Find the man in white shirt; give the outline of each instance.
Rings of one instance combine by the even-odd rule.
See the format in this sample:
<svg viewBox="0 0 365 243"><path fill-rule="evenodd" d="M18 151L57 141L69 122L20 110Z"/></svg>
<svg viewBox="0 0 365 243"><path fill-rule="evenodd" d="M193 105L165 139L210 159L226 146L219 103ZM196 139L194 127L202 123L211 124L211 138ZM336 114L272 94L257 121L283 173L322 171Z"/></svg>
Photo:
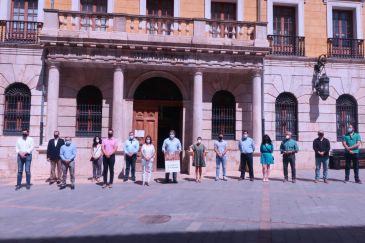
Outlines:
<svg viewBox="0 0 365 243"><path fill-rule="evenodd" d="M17 159L18 167L17 184L15 190L19 190L21 187L22 178L23 172L24 167L25 167L26 179L26 189L28 190L30 189L30 185L31 175L30 169L32 158L32 154L34 147L34 143L33 139L29 136L29 130L27 129L23 129L22 132L22 137L17 140L16 147Z"/></svg>

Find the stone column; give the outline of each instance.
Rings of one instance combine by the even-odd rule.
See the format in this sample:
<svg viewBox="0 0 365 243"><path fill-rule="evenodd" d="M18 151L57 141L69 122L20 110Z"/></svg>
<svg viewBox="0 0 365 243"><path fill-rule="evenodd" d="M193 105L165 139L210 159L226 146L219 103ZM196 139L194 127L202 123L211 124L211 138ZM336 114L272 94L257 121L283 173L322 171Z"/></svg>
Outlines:
<svg viewBox="0 0 365 243"><path fill-rule="evenodd" d="M114 131L114 138L115 136L118 140L125 139L121 136L123 136L123 131L125 128L124 116L127 114L123 114L124 102L123 103L124 97L124 72L123 67L119 66L115 66L114 72L113 85L113 102L112 107L113 105L112 113L112 127Z"/></svg>
<svg viewBox="0 0 365 243"><path fill-rule="evenodd" d="M252 87L252 115L253 133L253 137L257 145L260 142L262 138L262 108L261 104L262 90L262 85L261 81L262 81L261 71L256 71L253 76Z"/></svg>
<svg viewBox="0 0 365 243"><path fill-rule="evenodd" d="M196 71L194 74L194 78L193 93L194 91L193 98L193 129L192 133L193 137L192 138L193 142L195 141L198 136L202 136L203 110L203 73L200 71Z"/></svg>
<svg viewBox="0 0 365 243"><path fill-rule="evenodd" d="M58 63L50 63L49 68L48 80L47 91L47 109L46 132L45 136L47 141L51 138L53 138L53 134L55 130L58 130L58 109L59 91L60 67Z"/></svg>

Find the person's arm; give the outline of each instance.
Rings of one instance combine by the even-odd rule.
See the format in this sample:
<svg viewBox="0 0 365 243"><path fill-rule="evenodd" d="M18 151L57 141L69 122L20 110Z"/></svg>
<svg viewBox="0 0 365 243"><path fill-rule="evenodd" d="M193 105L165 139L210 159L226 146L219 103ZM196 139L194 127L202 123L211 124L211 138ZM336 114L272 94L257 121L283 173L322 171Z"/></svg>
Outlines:
<svg viewBox="0 0 365 243"><path fill-rule="evenodd" d="M116 154L116 153L118 149L118 143L115 139L114 143L115 141L113 153L111 154Z"/></svg>
<svg viewBox="0 0 365 243"><path fill-rule="evenodd" d="M225 146L224 151L222 155L223 156L227 153L228 149L227 146L228 148L227 143L225 143Z"/></svg>
<svg viewBox="0 0 365 243"><path fill-rule="evenodd" d="M219 158L221 156L218 150L218 147L215 141L214 146L214 150L217 156L218 154Z"/></svg>
<svg viewBox="0 0 365 243"><path fill-rule="evenodd" d="M242 151L241 138L238 142L238 148L241 153L242 153Z"/></svg>
<svg viewBox="0 0 365 243"><path fill-rule="evenodd" d="M178 141L177 144L177 148L179 154L182 150L182 146L180 140L176 140Z"/></svg>
<svg viewBox="0 0 365 243"><path fill-rule="evenodd" d="M20 153L20 149L19 138L16 143L15 150L16 148L16 153L20 155L22 155Z"/></svg>
<svg viewBox="0 0 365 243"><path fill-rule="evenodd" d="M67 161L65 157L64 156L64 147L61 147L60 152L60 157L62 161Z"/></svg>
<svg viewBox="0 0 365 243"><path fill-rule="evenodd" d="M318 149L316 141L316 139L315 139L312 144L312 147L316 154L318 153Z"/></svg>
<svg viewBox="0 0 365 243"><path fill-rule="evenodd" d="M51 140L49 140L47 147L47 160L49 160L51 156L50 152L51 146Z"/></svg>
<svg viewBox="0 0 365 243"><path fill-rule="evenodd" d="M326 140L326 149L325 154L328 155L329 155L329 154L331 147L329 140Z"/></svg>
<svg viewBox="0 0 365 243"><path fill-rule="evenodd" d="M164 140L162 147L162 151L165 155L166 151L166 140Z"/></svg>
<svg viewBox="0 0 365 243"><path fill-rule="evenodd" d="M27 150L27 154L32 154L32 152L34 149L34 142L33 138L29 137L28 136L29 142L29 146Z"/></svg>
<svg viewBox="0 0 365 243"><path fill-rule="evenodd" d="M280 150L281 154L285 154L285 147L284 142L281 142L280 146Z"/></svg>
<svg viewBox="0 0 365 243"><path fill-rule="evenodd" d="M103 139L101 146L101 148L103 155L106 155L104 156L108 157L108 155L105 150L105 148L104 144L105 146L104 141Z"/></svg>
<svg viewBox="0 0 365 243"><path fill-rule="evenodd" d="M359 138L357 142L357 143L350 147L349 148L349 149L353 150L351 149L356 149L361 146L361 138L359 134L358 137Z"/></svg>
<svg viewBox="0 0 365 243"><path fill-rule="evenodd" d="M77 151L77 149L75 145L73 145L72 152L72 159L70 159L70 161L74 161L76 157Z"/></svg>
<svg viewBox="0 0 365 243"><path fill-rule="evenodd" d="M275 145L271 144L271 149L270 153L273 153L274 151L274 146Z"/></svg>

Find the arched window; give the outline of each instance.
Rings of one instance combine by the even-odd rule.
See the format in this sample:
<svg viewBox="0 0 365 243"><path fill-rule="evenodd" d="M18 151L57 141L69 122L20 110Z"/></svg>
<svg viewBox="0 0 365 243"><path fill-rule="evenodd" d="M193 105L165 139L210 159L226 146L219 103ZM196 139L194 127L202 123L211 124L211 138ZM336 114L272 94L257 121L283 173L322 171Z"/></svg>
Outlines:
<svg viewBox="0 0 365 243"><path fill-rule="evenodd" d="M284 92L286 93L282 93L277 97L275 105L276 123L276 140L283 140L285 137L285 132L288 131L292 132L292 136L294 139L298 139L298 126L297 122L298 110L298 105L297 100L294 95Z"/></svg>
<svg viewBox="0 0 365 243"><path fill-rule="evenodd" d="M215 140L221 131L224 135L224 138L228 140L234 140L235 136L236 126L235 128L236 120L236 108L235 110L236 102L234 96L230 92L221 90L215 93L212 100L212 138Z"/></svg>
<svg viewBox="0 0 365 243"><path fill-rule="evenodd" d="M336 104L336 120L337 140L340 141L342 140L342 136L345 134L349 124L353 125L356 130L358 126L357 121L358 121L357 110L357 103L355 99L350 95L346 95L342 95L337 99Z"/></svg>
<svg viewBox="0 0 365 243"><path fill-rule="evenodd" d="M102 119L102 94L100 90L94 86L87 86L82 88L79 92L77 96L77 103L76 126L76 136L84 136L88 137L90 136L101 135Z"/></svg>
<svg viewBox="0 0 365 243"><path fill-rule="evenodd" d="M3 131L4 135L19 135L23 129L29 129L30 125L30 119L31 97L31 93L29 88L25 84L19 83L14 83L6 88L5 93L5 98L4 121L4 126Z"/></svg>

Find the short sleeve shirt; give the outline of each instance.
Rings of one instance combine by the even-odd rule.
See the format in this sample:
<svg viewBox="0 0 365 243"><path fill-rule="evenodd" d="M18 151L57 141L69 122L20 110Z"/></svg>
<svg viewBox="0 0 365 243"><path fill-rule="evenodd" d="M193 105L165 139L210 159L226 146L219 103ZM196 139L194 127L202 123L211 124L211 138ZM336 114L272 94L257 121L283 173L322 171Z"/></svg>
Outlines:
<svg viewBox="0 0 365 243"><path fill-rule="evenodd" d="M223 153L225 150L227 146L227 142L223 140L221 141L217 141L217 139L214 143L214 148L221 153Z"/></svg>
<svg viewBox="0 0 365 243"><path fill-rule="evenodd" d="M360 141L361 141L361 137L358 133L354 133L352 136L349 134L347 134L343 136L343 140L346 144L346 145L350 147L356 144ZM359 147L351 150L354 152L355 153L359 153Z"/></svg>

